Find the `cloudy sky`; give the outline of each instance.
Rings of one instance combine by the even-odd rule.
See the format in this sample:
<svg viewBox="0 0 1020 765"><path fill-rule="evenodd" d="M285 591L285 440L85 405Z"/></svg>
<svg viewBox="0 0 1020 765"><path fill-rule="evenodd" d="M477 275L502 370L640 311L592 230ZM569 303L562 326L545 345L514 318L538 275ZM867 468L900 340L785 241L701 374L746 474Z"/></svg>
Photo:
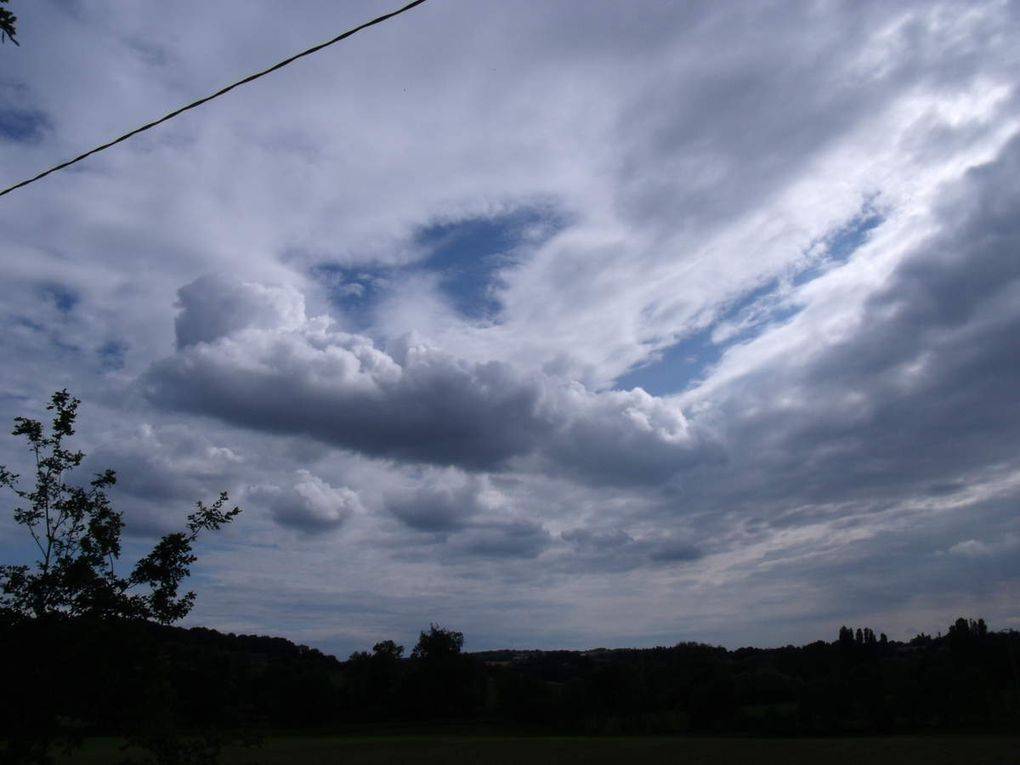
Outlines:
<svg viewBox="0 0 1020 765"><path fill-rule="evenodd" d="M61 386L83 399L78 441L93 469L117 469L116 504L128 520L129 557L181 522L193 503L226 489L245 510L235 524L201 546L193 583L200 599L187 623L281 635L343 655L387 637L409 644L430 620L465 631L467 648L644 646L692 639L731 646L833 640L840 623L869 625L898 639L941 629L958 615L983 616L993 628L1020 628L1020 10L1018 2L668 2L434 0L0 201L1 420L35 414ZM277 2L100 3L89 0L14 2L21 46L0 46L0 186L11 184L391 8L384 0ZM6 513L0 524L0 550L9 560L29 553ZM24 446L4 437L0 463L20 465Z"/></svg>

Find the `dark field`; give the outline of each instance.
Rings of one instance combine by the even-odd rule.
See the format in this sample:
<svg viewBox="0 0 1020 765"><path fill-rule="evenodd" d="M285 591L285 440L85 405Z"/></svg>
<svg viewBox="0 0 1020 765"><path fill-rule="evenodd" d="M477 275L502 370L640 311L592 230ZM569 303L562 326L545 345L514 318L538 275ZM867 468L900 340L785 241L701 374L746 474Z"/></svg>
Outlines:
<svg viewBox="0 0 1020 765"><path fill-rule="evenodd" d="M558 765L562 763L680 763L687 765L722 765L750 763L757 765L901 765L908 762L929 765L1015 765L1020 762L1020 737L883 737L800 739L619 737L552 737L420 736L372 737L268 737L259 749L225 748L221 762L225 765L329 765L338 764L351 765L410 762L437 765L525 763L539 765ZM58 761L63 765L110 765L122 756L119 739L94 739L78 754Z"/></svg>

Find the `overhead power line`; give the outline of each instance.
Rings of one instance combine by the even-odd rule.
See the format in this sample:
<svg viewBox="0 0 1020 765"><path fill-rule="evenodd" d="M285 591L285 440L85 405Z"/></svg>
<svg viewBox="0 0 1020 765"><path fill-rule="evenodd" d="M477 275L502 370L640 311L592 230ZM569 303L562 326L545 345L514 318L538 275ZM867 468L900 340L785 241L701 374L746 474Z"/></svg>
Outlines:
<svg viewBox="0 0 1020 765"><path fill-rule="evenodd" d="M107 143L103 144L72 159L52 167L37 175L0 191L0 197L28 185L45 177L50 174L68 167L143 132L155 127L179 115L224 95L234 89L258 79L284 67L303 57L310 55L352 36L358 32L393 18L427 1L425 0L414 0L405 6L357 26L327 41L310 48L279 62L271 67L243 78L207 96L171 112L160 118L139 127Z"/></svg>

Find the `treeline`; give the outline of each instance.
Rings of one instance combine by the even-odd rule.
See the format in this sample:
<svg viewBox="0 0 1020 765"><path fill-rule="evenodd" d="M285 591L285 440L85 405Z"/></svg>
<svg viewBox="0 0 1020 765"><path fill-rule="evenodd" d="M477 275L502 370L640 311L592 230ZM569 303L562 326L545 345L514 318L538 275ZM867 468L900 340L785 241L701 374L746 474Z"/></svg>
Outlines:
<svg viewBox="0 0 1020 765"><path fill-rule="evenodd" d="M432 624L408 655L391 640L343 661L279 638L224 634L203 628L182 629L135 621L54 619L13 621L0 625L0 642L5 692L0 695L0 738L32 734L33 726L60 724L88 735L169 730L337 731L352 726L450 721L566 733L629 733L803 735L941 731L1020 731L1020 632L989 632L983 621L957 620L944 636L919 635L908 643L890 641L868 629L843 628L835 641L772 649L743 648L734 650L694 643L648 649L464 652L462 634Z"/></svg>
<svg viewBox="0 0 1020 765"><path fill-rule="evenodd" d="M695 643L641 650L601 650L582 652L505 652L482 654L503 715L560 729L607 733L723 733L769 735L815 735L938 731L1020 730L1020 679L1016 670L1020 651L1020 632L989 633L983 622L958 619L945 636L919 635L907 644L874 637L872 630L843 628L837 641L772 649L742 648L734 651Z"/></svg>

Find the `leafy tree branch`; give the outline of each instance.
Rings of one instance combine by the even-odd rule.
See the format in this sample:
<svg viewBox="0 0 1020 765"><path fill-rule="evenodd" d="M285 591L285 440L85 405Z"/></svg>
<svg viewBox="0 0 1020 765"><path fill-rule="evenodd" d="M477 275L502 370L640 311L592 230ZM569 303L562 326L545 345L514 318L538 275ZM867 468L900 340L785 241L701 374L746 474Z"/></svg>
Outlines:
<svg viewBox="0 0 1020 765"><path fill-rule="evenodd" d="M0 610L11 616L39 618L52 615L142 618L169 624L184 617L194 605L195 592L178 593L196 559L192 548L202 531L213 531L232 521L241 509L228 509L228 496L224 491L210 506L198 501L196 510L187 517L186 530L165 535L146 556L141 557L127 577L117 574L116 563L121 554L122 514L113 509L105 491L117 482L112 469L96 474L85 487L68 483L65 476L81 464L86 454L67 448L64 441L73 435L79 401L65 389L54 393L46 410L54 412L49 432L39 420L17 417L12 435L25 437L34 459L35 481L32 490L20 488L19 476L0 465L0 485L12 491L18 502L12 513L16 523L26 528L41 555L34 565L0 565Z"/></svg>
<svg viewBox="0 0 1020 765"><path fill-rule="evenodd" d="M17 19L15 15L6 9L0 7L0 42L3 42L7 37L16 45L20 45L15 38L16 34L16 29L15 27ZM0 5L6 4L9 0L0 0Z"/></svg>

